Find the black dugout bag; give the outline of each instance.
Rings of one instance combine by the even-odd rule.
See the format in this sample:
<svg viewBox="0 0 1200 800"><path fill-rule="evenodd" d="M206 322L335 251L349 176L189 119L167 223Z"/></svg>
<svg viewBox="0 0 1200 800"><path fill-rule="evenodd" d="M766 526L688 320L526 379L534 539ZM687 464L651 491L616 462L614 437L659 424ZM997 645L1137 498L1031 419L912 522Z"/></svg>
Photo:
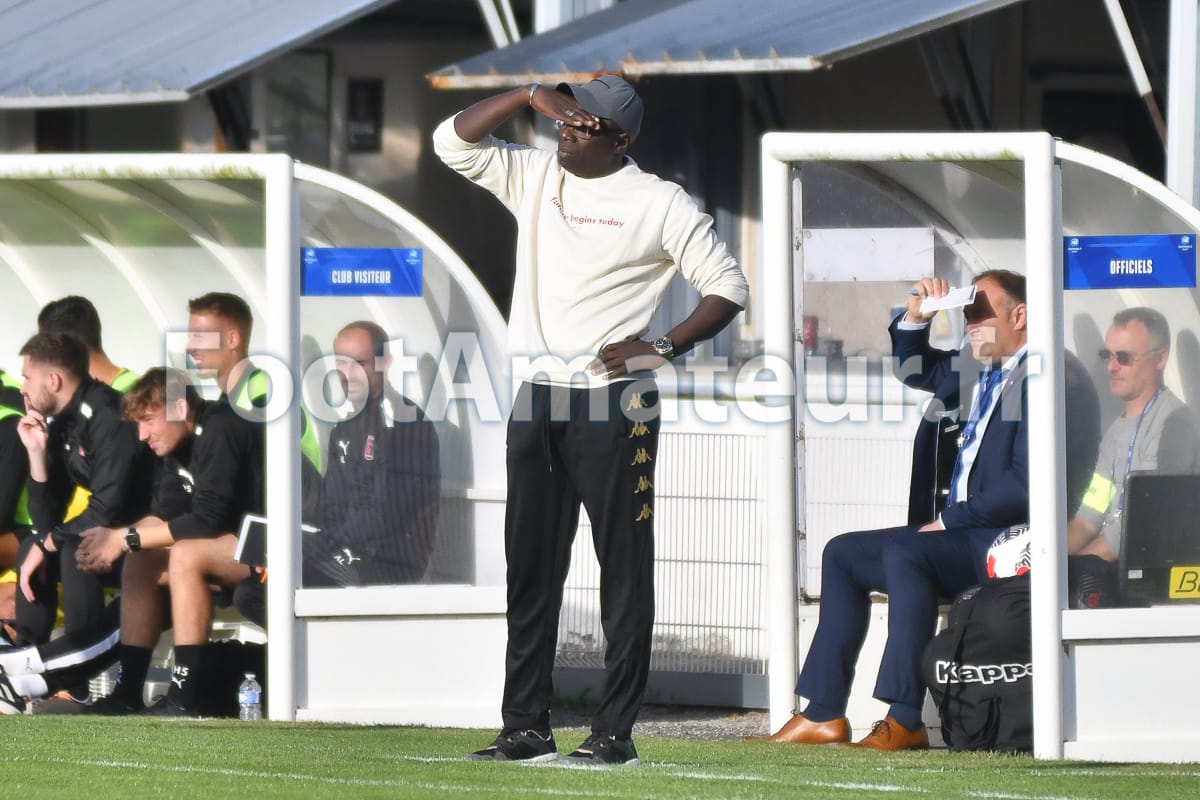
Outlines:
<svg viewBox="0 0 1200 800"><path fill-rule="evenodd" d="M1028 573L1019 576L995 579L961 593L950 609L947 628L932 639L924 654L922 672L941 720L943 736L951 751L980 751L1029 752L1033 746L1030 599L1030 577Z"/></svg>

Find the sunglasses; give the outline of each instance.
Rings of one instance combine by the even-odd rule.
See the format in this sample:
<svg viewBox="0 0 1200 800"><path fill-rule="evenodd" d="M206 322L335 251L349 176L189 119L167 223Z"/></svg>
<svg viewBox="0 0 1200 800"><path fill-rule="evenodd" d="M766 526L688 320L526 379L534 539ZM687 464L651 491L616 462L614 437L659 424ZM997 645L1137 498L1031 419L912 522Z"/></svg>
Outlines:
<svg viewBox="0 0 1200 800"><path fill-rule="evenodd" d="M963 313L965 321L970 324L981 322L996 316L990 306L985 305L981 307L972 305L963 308Z"/></svg>
<svg viewBox="0 0 1200 800"><path fill-rule="evenodd" d="M1129 366L1137 360L1152 355L1163 348L1154 348L1143 353L1137 353L1125 350L1113 351L1106 349L1101 349L1098 354L1101 361L1107 362L1114 357L1120 366Z"/></svg>
<svg viewBox="0 0 1200 800"><path fill-rule="evenodd" d="M586 140L609 132L610 128L602 123L599 128L595 128L574 126L569 126L564 120L554 120L554 125L557 131L561 132L564 128L569 127L577 138Z"/></svg>

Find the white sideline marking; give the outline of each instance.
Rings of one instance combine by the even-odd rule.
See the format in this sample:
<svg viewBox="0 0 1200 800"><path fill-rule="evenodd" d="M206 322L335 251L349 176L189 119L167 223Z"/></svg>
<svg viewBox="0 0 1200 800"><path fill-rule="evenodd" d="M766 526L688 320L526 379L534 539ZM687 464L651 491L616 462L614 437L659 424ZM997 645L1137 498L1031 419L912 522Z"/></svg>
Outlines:
<svg viewBox="0 0 1200 800"><path fill-rule="evenodd" d="M118 769L132 769L183 774L200 774L244 778L313 782L339 786L362 786L396 788L415 788L439 792L478 793L494 793L495 787L383 779L340 778L308 774L170 765L159 765L132 761L71 759L61 758L18 758L13 760ZM861 791L927 793L926 789L893 785L813 781L790 781L793 785ZM562 789L523 787L521 792L546 796L623 798L626 794L593 790L579 791ZM780 782L775 779L745 775L726 776L703 773L681 772L670 773L686 778ZM434 757L427 758L406 756L409 760L446 761L460 760Z"/></svg>
<svg viewBox="0 0 1200 800"><path fill-rule="evenodd" d="M182 774L199 774L232 777L311 782L337 786L362 786L396 788L414 788L438 792L471 793L494 793L495 787L389 779L341 778L300 773L173 765L158 765L145 762L56 758L25 758L17 756L11 760L38 763L48 763L118 769L131 769ZM819 788L887 793L930 794L931 789L914 786L853 782L788 780L789 785ZM1137 773L1110 773L1105 770L1080 769L1053 773L1097 777L1122 777L1143 779L1147 777L1200 777L1200 772L1176 770L1149 770ZM667 774L689 779L781 783L781 779L743 774L727 775L671 769ZM623 793L548 788L522 787L522 793L556 797L626 797ZM965 796L993 800L1079 800L1064 796L976 791L968 791ZM426 763L457 762L462 759L445 757L401 756L402 760ZM1042 770L1029 770L1032 776L1041 776ZM659 768L672 766L659 762ZM945 770L924 770L928 772L941 772Z"/></svg>
<svg viewBox="0 0 1200 800"><path fill-rule="evenodd" d="M679 771L670 771L663 774L677 777L702 780L725 781L763 782L778 783L783 783L782 780L759 776L743 774L733 774L725 775L701 772Z"/></svg>
<svg viewBox="0 0 1200 800"><path fill-rule="evenodd" d="M801 781L791 781L791 783L798 785L825 788L830 788L852 790L863 790L887 793L902 792L916 794L926 794L930 791L925 788L887 784L875 784L848 782Z"/></svg>
<svg viewBox="0 0 1200 800"><path fill-rule="evenodd" d="M154 765L143 762L54 758L16 758L11 760L119 769L136 769L171 773L215 775L231 777L312 782L341 786L362 786L396 788L415 788L438 792L475 793L495 793L495 786L478 786L398 780L342 778L296 773L273 772L224 768L207 768L173 765ZM521 793L555 796L624 798L625 794L592 790L584 791L522 787Z"/></svg>
<svg viewBox="0 0 1200 800"><path fill-rule="evenodd" d="M662 774L689 779L718 781L783 783L781 779L745 774L718 774L675 769L682 765L666 762L643 762L644 766L665 770ZM456 763L462 761L462 757L452 757L400 755L395 759L423 763ZM558 760L520 765L534 768L545 767L560 767L571 768L571 765L559 763L562 759ZM592 765L573 768L597 768ZM621 772L620 768L614 771Z"/></svg>
<svg viewBox="0 0 1200 800"><path fill-rule="evenodd" d="M1073 770L1054 770L1052 774L1091 777L1142 779L1149 777L1182 777L1195 778L1200 777L1200 771L1187 771L1164 769L1152 769L1140 770L1136 773L1130 772L1112 772L1101 769L1075 769ZM1035 769L1030 771L1031 776L1042 777L1044 771ZM1113 764L1114 769L1120 765Z"/></svg>

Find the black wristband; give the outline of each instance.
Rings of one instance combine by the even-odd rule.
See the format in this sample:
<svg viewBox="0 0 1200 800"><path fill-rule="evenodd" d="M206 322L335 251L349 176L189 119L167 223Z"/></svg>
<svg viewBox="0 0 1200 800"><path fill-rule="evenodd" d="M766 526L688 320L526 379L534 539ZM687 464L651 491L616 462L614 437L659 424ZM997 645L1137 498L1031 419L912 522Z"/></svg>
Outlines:
<svg viewBox="0 0 1200 800"><path fill-rule="evenodd" d="M36 547L41 550L44 555L49 555L51 551L48 550L45 544L45 539L49 534L33 537L33 542Z"/></svg>

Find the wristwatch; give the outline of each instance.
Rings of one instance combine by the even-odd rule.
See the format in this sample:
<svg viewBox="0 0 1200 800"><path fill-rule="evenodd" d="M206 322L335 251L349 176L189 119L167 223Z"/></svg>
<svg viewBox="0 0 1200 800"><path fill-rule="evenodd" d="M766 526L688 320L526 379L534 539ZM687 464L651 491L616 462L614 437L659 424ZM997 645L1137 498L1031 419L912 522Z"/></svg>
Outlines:
<svg viewBox="0 0 1200 800"><path fill-rule="evenodd" d="M141 548L141 544L140 535L134 527L129 527L124 536L124 544L123 548L125 552L138 552Z"/></svg>
<svg viewBox="0 0 1200 800"><path fill-rule="evenodd" d="M674 343L669 337L663 336L653 341L651 345L656 354L668 360L672 359L675 356Z"/></svg>

